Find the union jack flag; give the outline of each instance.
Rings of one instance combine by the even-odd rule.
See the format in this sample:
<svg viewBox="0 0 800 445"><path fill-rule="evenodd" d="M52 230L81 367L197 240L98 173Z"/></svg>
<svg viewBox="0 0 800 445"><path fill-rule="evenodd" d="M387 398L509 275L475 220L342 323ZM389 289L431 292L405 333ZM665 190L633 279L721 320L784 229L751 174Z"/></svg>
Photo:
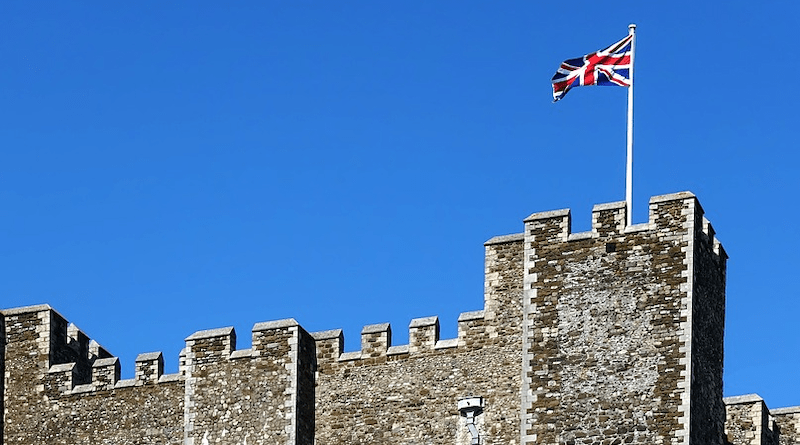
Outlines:
<svg viewBox="0 0 800 445"><path fill-rule="evenodd" d="M597 85L615 85L627 87L631 85L630 75L633 35L629 35L605 49L586 55L581 58L569 59L563 62L552 79L554 102L562 99L571 88L580 86Z"/></svg>

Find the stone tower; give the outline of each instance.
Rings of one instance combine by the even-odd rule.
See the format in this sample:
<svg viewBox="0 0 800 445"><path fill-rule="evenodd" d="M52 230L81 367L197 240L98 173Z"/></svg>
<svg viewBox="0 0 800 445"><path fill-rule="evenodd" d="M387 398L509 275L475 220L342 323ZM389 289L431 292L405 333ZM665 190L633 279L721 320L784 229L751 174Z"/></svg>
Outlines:
<svg viewBox="0 0 800 445"><path fill-rule="evenodd" d="M594 206L591 232L571 234L569 210L533 214L525 220L524 249L523 443L552 444L634 443L651 444L722 444L725 414L722 398L722 378L726 256L694 195L687 192L651 198L649 223L627 227L625 202Z"/></svg>

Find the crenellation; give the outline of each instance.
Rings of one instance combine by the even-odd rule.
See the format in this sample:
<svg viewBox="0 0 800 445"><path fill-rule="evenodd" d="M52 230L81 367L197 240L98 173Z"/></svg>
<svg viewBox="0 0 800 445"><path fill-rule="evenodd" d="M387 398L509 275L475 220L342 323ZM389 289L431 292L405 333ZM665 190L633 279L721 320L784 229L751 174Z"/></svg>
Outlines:
<svg viewBox="0 0 800 445"><path fill-rule="evenodd" d="M779 445L779 430L769 411L763 399L755 393L743 396L731 397L723 399L726 413L725 432L727 442L734 445Z"/></svg>
<svg viewBox="0 0 800 445"><path fill-rule="evenodd" d="M98 359L110 358L113 355L107 351L107 350L94 340L90 340L89 345L89 362L94 363Z"/></svg>
<svg viewBox="0 0 800 445"><path fill-rule="evenodd" d="M464 312L458 317L458 332L457 343L458 347L469 349L478 348L482 347L487 341L486 329L487 325L485 318L485 310L480 311Z"/></svg>
<svg viewBox="0 0 800 445"><path fill-rule="evenodd" d="M432 316L430 317L418 318L411 320L409 327L409 354L417 354L433 350L436 343L439 339L440 330L438 316Z"/></svg>
<svg viewBox="0 0 800 445"><path fill-rule="evenodd" d="M163 374L164 368L163 356L161 352L152 352L138 355L135 360L135 380L137 381L137 385L145 385L158 383L159 380Z"/></svg>
<svg viewBox="0 0 800 445"><path fill-rule="evenodd" d="M606 237L620 234L624 232L627 222L627 205L625 201L620 201L611 203L595 205L592 210L592 232L602 237Z"/></svg>
<svg viewBox="0 0 800 445"><path fill-rule="evenodd" d="M142 443L181 444L319 445L373 443L484 445L516 444L607 445L613 444L794 445L800 436L800 407L769 410L758 395L722 400L722 350L724 329L726 254L694 194L684 192L650 198L648 223L626 226L628 208L623 201L593 206L591 231L572 234L570 209L535 213L524 220L524 232L491 238L485 244L484 309L459 314L457 338L441 339L438 316L415 318L409 323L409 344L393 346L389 322L363 326L360 351L344 352L344 335L341 328L308 334L294 318L257 323L252 328L252 348L236 350L236 331L231 327L198 331L185 338L177 373L164 375L161 352L141 353L135 360L135 378L120 380L120 361L46 304L0 311L0 381L4 416L0 416L0 444ZM459 404L466 396L482 400L479 405Z"/></svg>
<svg viewBox="0 0 800 445"><path fill-rule="evenodd" d="M233 327L227 327L200 331L193 334L185 339L187 347L187 365L189 362L198 363L204 363L228 359L233 351L236 349L236 335Z"/></svg>
<svg viewBox="0 0 800 445"><path fill-rule="evenodd" d="M343 352L344 348L344 337L342 329L335 329L333 330L329 330L317 332L311 334L315 341L317 362L320 364L338 361L340 356Z"/></svg>
<svg viewBox="0 0 800 445"><path fill-rule="evenodd" d="M531 235L538 243L556 243L568 240L571 229L571 213L569 209L561 209L552 211L533 213L523 221L526 226L526 235Z"/></svg>
<svg viewBox="0 0 800 445"><path fill-rule="evenodd" d="M76 385L78 379L76 363L67 363L54 365L49 368L47 377L44 383L46 392L52 395L57 395L61 393L66 393L71 392Z"/></svg>
<svg viewBox="0 0 800 445"><path fill-rule="evenodd" d="M103 358L95 360L92 366L92 384L95 389L100 391L113 389L116 384L120 379L120 363L118 357L112 357L108 358Z"/></svg>
<svg viewBox="0 0 800 445"><path fill-rule="evenodd" d="M364 326L361 333L361 358L365 359L385 357L388 349L391 345L391 328L389 323L381 323Z"/></svg>

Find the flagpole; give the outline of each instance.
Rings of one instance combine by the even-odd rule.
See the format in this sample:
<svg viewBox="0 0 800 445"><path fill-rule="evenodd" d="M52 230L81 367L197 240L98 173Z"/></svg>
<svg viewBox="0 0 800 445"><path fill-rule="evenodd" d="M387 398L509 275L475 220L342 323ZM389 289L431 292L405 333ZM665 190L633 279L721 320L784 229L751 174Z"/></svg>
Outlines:
<svg viewBox="0 0 800 445"><path fill-rule="evenodd" d="M632 225L632 174L633 152L633 105L634 65L635 43L635 24L629 24L629 35L634 36L631 40L631 51L629 77L630 77L630 85L628 91L627 138L627 151L626 174L626 195L627 217L627 226Z"/></svg>

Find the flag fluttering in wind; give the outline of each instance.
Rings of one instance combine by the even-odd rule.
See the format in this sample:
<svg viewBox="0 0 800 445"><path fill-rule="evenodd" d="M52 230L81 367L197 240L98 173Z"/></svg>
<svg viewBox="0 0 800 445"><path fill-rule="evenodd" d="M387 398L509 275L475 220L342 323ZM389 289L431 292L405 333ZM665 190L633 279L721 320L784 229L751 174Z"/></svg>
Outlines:
<svg viewBox="0 0 800 445"><path fill-rule="evenodd" d="M551 80L553 92L554 103L558 101L564 97L568 91L574 87L593 85L615 85L627 87L628 93L627 128L626 188L627 226L632 224L632 180L633 158L633 78L635 39L636 24L630 24L628 36L606 48L586 55L581 58L569 59L563 62Z"/></svg>
<svg viewBox="0 0 800 445"><path fill-rule="evenodd" d="M580 86L597 85L614 85L627 87L631 86L632 48L633 35L632 34L604 49L584 56L580 58L569 59L563 62L552 79L553 94L554 102L562 99L571 88Z"/></svg>

